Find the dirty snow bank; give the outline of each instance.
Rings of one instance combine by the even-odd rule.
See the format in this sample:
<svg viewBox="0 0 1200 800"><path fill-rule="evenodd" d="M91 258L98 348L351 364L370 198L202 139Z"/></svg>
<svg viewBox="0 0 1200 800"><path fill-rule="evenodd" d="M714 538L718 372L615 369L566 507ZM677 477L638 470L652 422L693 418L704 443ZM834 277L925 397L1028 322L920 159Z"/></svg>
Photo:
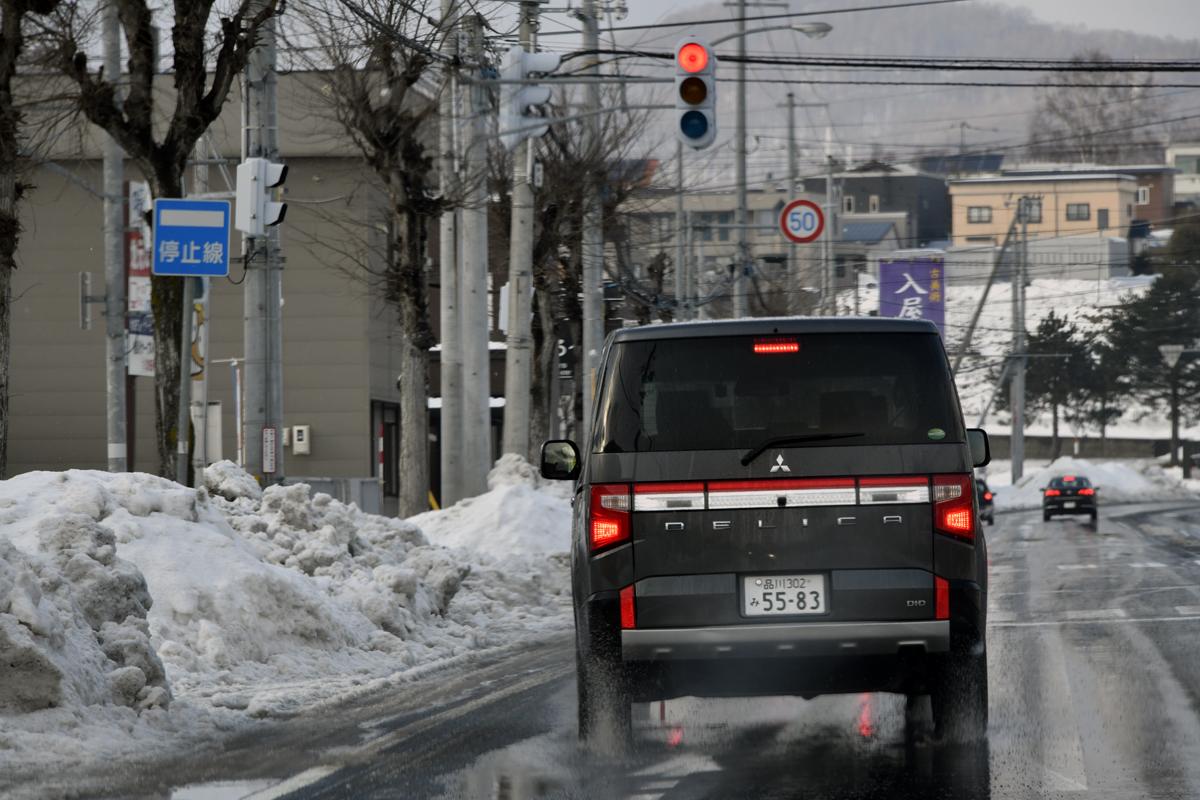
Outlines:
<svg viewBox="0 0 1200 800"><path fill-rule="evenodd" d="M431 544L416 523L367 514L302 485L262 489L234 464L224 461L206 471L204 489L190 489L150 475L81 471L28 473L0 483L0 768L90 759L125 748L162 748L187 735L210 740L218 729L238 728L252 718L292 713L319 701L369 687L413 669L569 626L567 559L547 520L569 521L569 505L562 495L540 487L527 464L507 463L493 474L493 492L451 509L421 516L426 524L457 544L453 549ZM514 543L528 534L525 516L537 514L542 547L499 555L471 548L472 536L454 536L455 525ZM526 510L510 514L510 502Z"/></svg>
<svg viewBox="0 0 1200 800"><path fill-rule="evenodd" d="M1094 486L1099 487L1100 503L1149 502L1160 500L1193 499L1197 497L1179 478L1166 472L1155 460L1098 461L1069 457L1061 457L1047 465L1032 469L1014 485L1001 485L1001 479L993 482L989 476L989 486L995 491L996 510L1041 508L1041 490L1053 477L1070 474L1087 476Z"/></svg>
<svg viewBox="0 0 1200 800"><path fill-rule="evenodd" d="M488 476L489 493L465 500L448 509L419 515L410 520L422 529L431 542L449 547L464 548L502 558L512 554L566 553L569 548L571 524L570 483L543 480L532 465L515 454L505 454Z"/></svg>

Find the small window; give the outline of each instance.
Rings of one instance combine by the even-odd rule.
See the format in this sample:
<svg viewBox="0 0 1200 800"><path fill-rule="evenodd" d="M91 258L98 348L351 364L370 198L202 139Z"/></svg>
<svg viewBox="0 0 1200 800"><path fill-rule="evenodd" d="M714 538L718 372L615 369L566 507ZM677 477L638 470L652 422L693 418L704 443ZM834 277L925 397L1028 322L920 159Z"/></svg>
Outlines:
<svg viewBox="0 0 1200 800"><path fill-rule="evenodd" d="M969 236L965 238L968 243L977 244L994 244L994 238L989 236Z"/></svg>
<svg viewBox="0 0 1200 800"><path fill-rule="evenodd" d="M1106 231L1109 227L1109 209L1098 209L1097 214L1097 227L1099 231Z"/></svg>
<svg viewBox="0 0 1200 800"><path fill-rule="evenodd" d="M992 223L992 208L989 206L972 206L968 208L968 222L973 224Z"/></svg>
<svg viewBox="0 0 1200 800"><path fill-rule="evenodd" d="M1042 198L1038 197L1027 198L1025 207L1027 216L1027 222L1031 224L1041 223L1043 220L1043 205Z"/></svg>
<svg viewBox="0 0 1200 800"><path fill-rule="evenodd" d="M855 197L852 195L848 195L843 198L843 212L849 214L855 213Z"/></svg>
<svg viewBox="0 0 1200 800"><path fill-rule="evenodd" d="M730 241L731 227L734 223L734 216L733 212L722 212L717 215L718 235L719 241L725 242Z"/></svg>
<svg viewBox="0 0 1200 800"><path fill-rule="evenodd" d="M1142 186L1137 188L1137 197L1136 204L1139 206L1150 205L1150 186Z"/></svg>
<svg viewBox="0 0 1200 800"><path fill-rule="evenodd" d="M1091 217L1090 203L1072 203L1067 205L1066 210L1066 219L1069 221L1089 221Z"/></svg>
<svg viewBox="0 0 1200 800"><path fill-rule="evenodd" d="M880 200L878 195L869 195L869 213L875 214L880 212Z"/></svg>

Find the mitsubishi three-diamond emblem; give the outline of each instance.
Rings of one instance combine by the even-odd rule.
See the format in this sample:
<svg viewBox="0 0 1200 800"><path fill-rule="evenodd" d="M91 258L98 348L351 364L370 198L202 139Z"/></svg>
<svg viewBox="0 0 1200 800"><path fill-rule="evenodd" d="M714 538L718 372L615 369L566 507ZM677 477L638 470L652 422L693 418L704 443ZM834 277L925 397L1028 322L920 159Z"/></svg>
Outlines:
<svg viewBox="0 0 1200 800"><path fill-rule="evenodd" d="M784 463L784 459L781 453L776 457L776 463L771 467L770 472L773 473L782 471L783 472L790 472L790 467Z"/></svg>

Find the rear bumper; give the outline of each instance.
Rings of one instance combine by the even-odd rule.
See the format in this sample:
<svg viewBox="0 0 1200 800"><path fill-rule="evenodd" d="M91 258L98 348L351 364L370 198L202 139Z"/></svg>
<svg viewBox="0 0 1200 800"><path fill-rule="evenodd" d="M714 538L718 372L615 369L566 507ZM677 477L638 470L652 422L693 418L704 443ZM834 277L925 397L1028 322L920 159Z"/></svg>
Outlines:
<svg viewBox="0 0 1200 800"><path fill-rule="evenodd" d="M894 655L904 652L942 653L950 650L950 622L930 621L771 624L689 628L640 629L621 631L621 652L624 661L657 661L753 658L794 658L840 656Z"/></svg>
<svg viewBox="0 0 1200 800"><path fill-rule="evenodd" d="M1090 514L1096 511L1097 506L1094 500L1087 500L1081 499L1073 501L1052 501L1043 503L1043 512L1051 514L1061 514L1065 515L1078 514ZM1074 502L1074 506L1069 508L1064 505L1068 502Z"/></svg>

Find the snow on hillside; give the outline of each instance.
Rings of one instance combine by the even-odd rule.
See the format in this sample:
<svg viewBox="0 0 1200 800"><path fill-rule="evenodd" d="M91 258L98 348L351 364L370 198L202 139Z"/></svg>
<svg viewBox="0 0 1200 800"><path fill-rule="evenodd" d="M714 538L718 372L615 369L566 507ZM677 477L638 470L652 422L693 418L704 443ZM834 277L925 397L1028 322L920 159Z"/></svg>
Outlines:
<svg viewBox="0 0 1200 800"><path fill-rule="evenodd" d="M316 702L376 686L422 667L564 628L570 621L565 537L570 505L560 490L541 488L527 463L505 462L492 476L493 491L458 507L421 516L422 523L455 545L453 550L430 542L417 523L367 514L301 485L262 489L235 465L225 461L207 470L205 489L190 489L150 475L81 471L28 473L0 483L0 769L34 773L41 764L100 759L128 751L176 746L189 736L210 741L219 730L240 728L252 719L294 713ZM509 547L488 547L484 530Z"/></svg>

